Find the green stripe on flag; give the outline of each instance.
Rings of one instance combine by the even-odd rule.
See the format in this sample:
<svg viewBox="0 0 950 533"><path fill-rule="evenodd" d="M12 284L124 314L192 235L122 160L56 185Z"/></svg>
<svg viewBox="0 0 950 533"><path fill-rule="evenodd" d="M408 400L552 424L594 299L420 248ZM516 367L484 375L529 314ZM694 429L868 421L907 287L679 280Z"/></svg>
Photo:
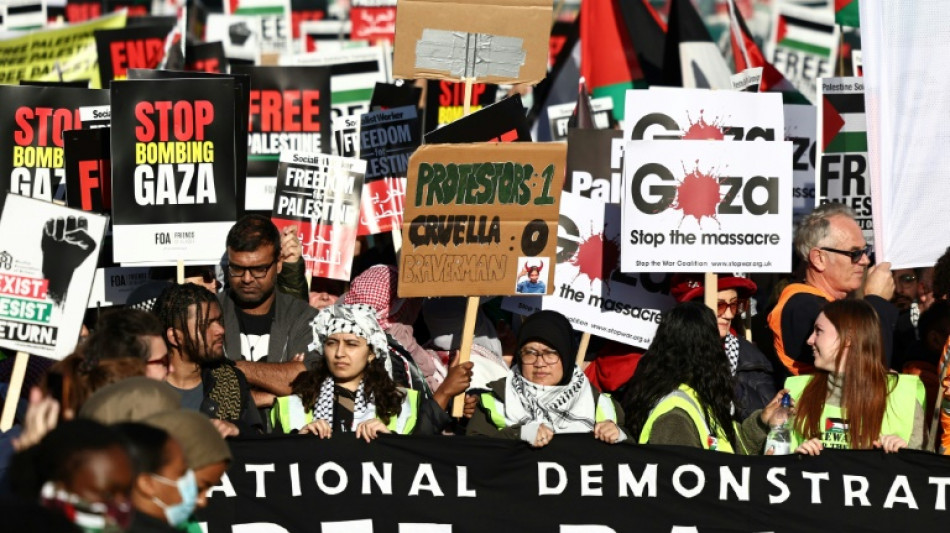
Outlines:
<svg viewBox="0 0 950 533"><path fill-rule="evenodd" d="M240 15L281 15L285 13L285 10L283 6L262 6L260 7L247 7L236 9L233 14Z"/></svg>
<svg viewBox="0 0 950 533"><path fill-rule="evenodd" d="M781 92L783 99L783 104L792 104L811 105L811 101L806 98L801 92L797 91L784 91Z"/></svg>
<svg viewBox="0 0 950 533"><path fill-rule="evenodd" d="M592 98L610 97L613 102L613 116L618 120L623 120L625 113L625 94L628 89L644 89L648 88L647 80L637 80L630 82L623 82L594 88L591 94Z"/></svg>
<svg viewBox="0 0 950 533"><path fill-rule="evenodd" d="M805 42L787 38L778 43L778 45L784 47L791 48L799 51L827 57L831 57L831 50L828 48Z"/></svg>
<svg viewBox="0 0 950 533"><path fill-rule="evenodd" d="M248 161L278 161L280 156L279 154L248 154Z"/></svg>
<svg viewBox="0 0 950 533"><path fill-rule="evenodd" d="M860 132L841 132L833 138L823 153L842 153L867 152L867 133L862 131Z"/></svg>
<svg viewBox="0 0 950 533"><path fill-rule="evenodd" d="M835 20L837 24L844 26L855 27L855 28L860 27L859 8L859 0L852 0L850 4L847 5L835 13Z"/></svg>
<svg viewBox="0 0 950 533"><path fill-rule="evenodd" d="M333 91L331 95L332 104L341 104L359 101L366 101L371 100L374 88L363 88L361 89L356 89L337 91Z"/></svg>

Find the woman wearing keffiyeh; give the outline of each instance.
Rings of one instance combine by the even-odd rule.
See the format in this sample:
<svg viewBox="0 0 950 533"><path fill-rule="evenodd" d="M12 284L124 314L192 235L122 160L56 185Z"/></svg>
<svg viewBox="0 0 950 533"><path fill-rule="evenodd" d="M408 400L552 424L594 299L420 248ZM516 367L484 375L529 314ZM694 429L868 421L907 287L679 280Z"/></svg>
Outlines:
<svg viewBox="0 0 950 533"><path fill-rule="evenodd" d="M519 331L516 363L505 377L488 384L489 391L479 397L479 407L468 423L467 434L516 439L520 438L535 447L544 447L559 433L593 433L594 437L607 443L615 443L625 439L619 405L608 396L594 389L584 374L574 363L573 329L567 318L554 311L541 311L527 318Z"/></svg>
<svg viewBox="0 0 950 533"><path fill-rule="evenodd" d="M435 433L443 420L436 420L441 409L431 407L432 400L423 398L416 391L399 388L393 383L386 336L376 319L375 310L368 305L338 305L321 310L313 320L313 343L309 348L321 353L322 357L317 367L298 376L291 384L294 395L277 399L272 410L273 425L287 433L295 431L314 434L326 439L336 432L355 432L357 437L369 441L384 433Z"/></svg>

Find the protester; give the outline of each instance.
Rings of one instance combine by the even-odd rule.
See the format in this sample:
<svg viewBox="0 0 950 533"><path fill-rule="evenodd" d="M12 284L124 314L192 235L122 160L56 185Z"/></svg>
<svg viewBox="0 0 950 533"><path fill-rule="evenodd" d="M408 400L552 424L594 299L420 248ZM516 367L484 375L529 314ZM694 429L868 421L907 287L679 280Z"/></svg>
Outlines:
<svg viewBox="0 0 950 533"><path fill-rule="evenodd" d="M342 281L333 279L314 277L311 281L309 296L309 303L311 307L320 310L335 304L339 298L346 292L346 283Z"/></svg>
<svg viewBox="0 0 950 533"><path fill-rule="evenodd" d="M931 286L934 301L950 299L950 247L948 247L944 253L940 256L934 266L932 273L932 283Z"/></svg>
<svg viewBox="0 0 950 533"><path fill-rule="evenodd" d="M466 298L443 297L426 299L422 308L423 319L431 337L425 348L437 355L442 364L448 366L457 358L461 343L461 334L463 329L466 309ZM495 328L480 306L476 315L473 342L469 359L473 363L471 385L475 389L486 389L489 383L506 376L510 367L502 355L503 347Z"/></svg>
<svg viewBox="0 0 950 533"><path fill-rule="evenodd" d="M170 435L162 429L139 423L125 423L114 426L126 439L134 468L134 480L131 493L131 503L135 511L127 533L177 532L179 526L185 524L194 510L197 496L197 488L194 472L188 468L182 446Z"/></svg>
<svg viewBox="0 0 950 533"><path fill-rule="evenodd" d="M167 383L154 381L144 377L133 377L103 388L90 397L79 412L79 417L91 419L103 424L114 424L124 422L138 422L154 414L170 410L180 409L181 395Z"/></svg>
<svg viewBox="0 0 950 533"><path fill-rule="evenodd" d="M917 376L888 374L884 356L883 339L875 309L866 301L846 299L828 303L818 317L808 343L814 352L815 370L813 375L788 378L786 385L795 401L796 415L792 435L792 449L804 454L817 455L825 448L844 449L862 449L881 448L886 452L895 452L902 448L922 449L924 442L924 412L925 390Z"/></svg>
<svg viewBox="0 0 950 533"><path fill-rule="evenodd" d="M263 427L243 372L224 356L225 331L222 325L222 313L217 299L208 291L194 284L171 286L163 292L156 305L156 312L165 329L165 338L173 365L166 382L181 394L181 407L202 412L210 418L224 437L261 433Z"/></svg>
<svg viewBox="0 0 950 533"><path fill-rule="evenodd" d="M795 250L806 262L805 283L791 283L783 290L778 302L768 317L776 354L791 375L805 374L813 371L813 355L806 343L813 325L822 307L828 302L842 299L862 288L864 297L878 312L888 365L892 359L893 333L897 318L897 309L889 302L894 291L894 282L890 272L890 263L881 263L870 267L872 249L866 242L851 210L843 204L829 203L820 206L802 219L794 235Z"/></svg>
<svg viewBox="0 0 950 533"><path fill-rule="evenodd" d="M556 311L540 311L528 317L519 330L517 359L506 377L488 384L490 392L481 394L478 408L468 423L467 434L522 440L535 447L546 447L557 433L593 433L594 438L609 443L624 441L628 435L621 427L623 420L619 405L610 397L593 388L585 375L575 364L574 330L567 318Z"/></svg>
<svg viewBox="0 0 950 533"><path fill-rule="evenodd" d="M412 434L437 434L448 422L448 415L431 400L416 391L398 387L389 375L392 363L385 334L376 319L376 311L368 305L338 305L320 311L313 323L313 347L322 353L317 368L300 375L292 384L293 396L279 398L271 412L273 426L287 433L297 430L327 439L334 433L352 433L368 442L385 433Z"/></svg>
<svg viewBox="0 0 950 533"><path fill-rule="evenodd" d="M666 313L648 350L641 360L623 400L629 431L642 444L672 444L731 453L750 454L762 453L771 418L778 407L783 390L762 409L743 419L738 419L736 390L713 311L698 302L684 302Z"/></svg>
<svg viewBox="0 0 950 533"><path fill-rule="evenodd" d="M227 271L230 287L219 295L225 338L225 353L244 374L252 387L255 404L260 407L270 406L276 397L290 394L290 382L316 360L316 353L306 349L311 340L310 322L317 312L307 304L305 280L297 298L275 289L278 273L299 261L299 240L295 249L297 259L288 256L282 261L282 241L291 231L282 236L269 218L259 215L247 215L238 220L227 235Z"/></svg>
<svg viewBox="0 0 950 533"><path fill-rule="evenodd" d="M938 391L940 379L940 371L939 367L950 333L950 301L941 300L936 302L920 315L918 324L919 338L909 348L905 356L901 372L918 376L924 384L927 394L925 415L927 420L931 419Z"/></svg>
<svg viewBox="0 0 950 533"><path fill-rule="evenodd" d="M757 347L736 332L732 325L733 319L746 311L749 307L750 296L757 290L756 284L747 278L729 275L719 275L717 282L717 327L728 359L730 373L734 378L736 393L736 404L740 420L750 416L752 412L764 408L775 395L778 388L775 383L782 381L776 374L771 362ZM687 274L674 277L671 282L671 293L678 302L693 301L702 301L704 294L704 275Z"/></svg>

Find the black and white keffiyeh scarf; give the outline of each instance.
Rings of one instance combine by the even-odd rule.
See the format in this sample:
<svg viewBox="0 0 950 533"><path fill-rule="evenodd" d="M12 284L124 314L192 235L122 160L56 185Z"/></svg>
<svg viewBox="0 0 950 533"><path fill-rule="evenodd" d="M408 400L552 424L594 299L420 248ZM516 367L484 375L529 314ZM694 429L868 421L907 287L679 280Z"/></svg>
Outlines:
<svg viewBox="0 0 950 533"><path fill-rule="evenodd" d="M314 420L326 420L333 428L334 398L334 391L335 383L332 376L327 376L321 385L320 392L314 410ZM356 392L355 399L355 403L352 428L354 428L360 423L364 421L375 417L375 407L370 400L368 403L364 393L364 385L365 381L361 381Z"/></svg>
<svg viewBox="0 0 950 533"><path fill-rule="evenodd" d="M546 386L533 383L524 378L519 366L514 366L509 373L506 385L505 414L507 422L511 425L541 422L553 428L556 433L580 433L592 431L595 424L595 406L590 383L581 370L575 366L570 381L566 385Z"/></svg>
<svg viewBox="0 0 950 533"><path fill-rule="evenodd" d="M726 336L724 340L724 347L728 359L731 375L735 376L737 372L739 353L739 342L737 337L730 332Z"/></svg>
<svg viewBox="0 0 950 533"><path fill-rule="evenodd" d="M369 347L378 359L383 363L388 374L392 377L392 364L389 358L389 349L386 335L377 321L376 312L372 307L364 304L354 304L350 305L334 305L320 311L311 323L313 340L307 349L316 351L324 357L324 343L329 336L336 333L352 333L367 340Z"/></svg>

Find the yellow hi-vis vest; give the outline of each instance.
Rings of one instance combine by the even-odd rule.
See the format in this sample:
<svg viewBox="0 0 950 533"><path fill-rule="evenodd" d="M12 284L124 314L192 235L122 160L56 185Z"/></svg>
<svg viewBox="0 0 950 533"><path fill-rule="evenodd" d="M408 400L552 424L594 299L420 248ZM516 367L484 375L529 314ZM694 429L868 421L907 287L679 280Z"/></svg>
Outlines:
<svg viewBox="0 0 950 533"><path fill-rule="evenodd" d="M925 404L926 392L923 383L916 375L900 374L896 376L890 375L888 381L889 388L896 378L897 383L887 396L885 415L882 421L881 434L886 435L894 434L900 437L906 442L910 443L913 430L915 403ZM822 445L826 448L835 449L851 449L847 431L848 427L845 414L840 407L825 404L819 424ZM785 386L796 403L813 376L794 376L786 379ZM791 450L794 451L804 440L802 435L793 430L791 434Z"/></svg>
<svg viewBox="0 0 950 533"><path fill-rule="evenodd" d="M704 449L730 453L735 452L725 433L721 427L717 428L716 435L713 435L701 408L699 399L695 391L687 385L681 384L678 389L670 393L659 401L650 413L642 429L638 443L643 444L648 443L654 423L662 416L677 408L681 409L687 413L695 425L697 433Z"/></svg>
<svg viewBox="0 0 950 533"><path fill-rule="evenodd" d="M283 433L289 433L294 430L299 430L313 421L314 410L305 408L299 396L293 395L277 398L274 406L271 410L271 422L273 427L280 428ZM405 435L411 434L416 424L418 416L419 392L415 390L399 388L406 395L401 405L399 414L391 417L387 427L393 433Z"/></svg>
<svg viewBox="0 0 950 533"><path fill-rule="evenodd" d="M505 414L505 404L491 393L487 392L481 394L480 399L482 406L487 410L490 419L497 429L503 429L508 426ZM597 399L595 411L595 423L609 420L617 424L617 412L609 394L601 393Z"/></svg>

